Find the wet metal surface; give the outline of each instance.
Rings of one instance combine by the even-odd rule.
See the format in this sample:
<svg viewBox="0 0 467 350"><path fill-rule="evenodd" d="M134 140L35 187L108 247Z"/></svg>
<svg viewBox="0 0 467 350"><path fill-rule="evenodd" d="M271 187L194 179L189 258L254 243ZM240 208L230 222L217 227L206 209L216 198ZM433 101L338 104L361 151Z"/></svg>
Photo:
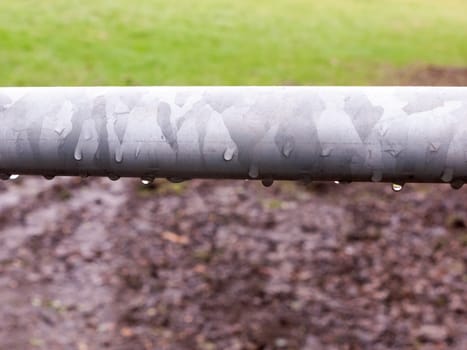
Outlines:
<svg viewBox="0 0 467 350"><path fill-rule="evenodd" d="M458 186L467 180L467 88L381 87L94 87L90 88L0 88L0 172L5 179L12 174L105 176L115 179L122 177L139 177L145 179L164 177L176 179L201 178L235 178L266 179L268 183L275 179L304 179L309 180L393 182L399 184L407 182L450 182Z"/></svg>

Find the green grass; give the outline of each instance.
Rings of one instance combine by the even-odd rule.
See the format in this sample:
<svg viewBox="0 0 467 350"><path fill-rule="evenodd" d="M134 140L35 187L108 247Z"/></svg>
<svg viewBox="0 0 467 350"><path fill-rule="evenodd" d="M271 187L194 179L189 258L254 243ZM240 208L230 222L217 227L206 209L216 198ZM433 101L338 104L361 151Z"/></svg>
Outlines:
<svg viewBox="0 0 467 350"><path fill-rule="evenodd" d="M0 85L96 85L265 84L366 84L378 81L385 73L405 67L431 64L438 65L467 66L467 0L315 0L178 0L170 1L148 0L6 0L0 2Z"/></svg>

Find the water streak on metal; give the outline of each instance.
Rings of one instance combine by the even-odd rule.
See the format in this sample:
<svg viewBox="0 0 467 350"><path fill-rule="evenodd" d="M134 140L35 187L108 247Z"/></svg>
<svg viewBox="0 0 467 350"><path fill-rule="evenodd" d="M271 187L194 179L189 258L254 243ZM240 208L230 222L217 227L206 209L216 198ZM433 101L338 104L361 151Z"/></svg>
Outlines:
<svg viewBox="0 0 467 350"><path fill-rule="evenodd" d="M467 181L467 88L393 87L87 87L59 88L0 88L0 172L6 179L10 174L106 176L115 179L122 177L144 177L148 174L163 178L179 179L200 178L266 179L266 184L273 180L323 180L388 182L399 184L410 182L450 182L455 188Z"/></svg>

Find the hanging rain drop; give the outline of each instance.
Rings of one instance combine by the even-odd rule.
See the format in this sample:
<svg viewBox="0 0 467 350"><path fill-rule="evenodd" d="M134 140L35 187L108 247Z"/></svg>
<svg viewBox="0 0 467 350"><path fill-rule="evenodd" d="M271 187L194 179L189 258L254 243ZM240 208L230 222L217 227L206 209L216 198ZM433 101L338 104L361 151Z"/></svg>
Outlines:
<svg viewBox="0 0 467 350"><path fill-rule="evenodd" d="M403 185L401 184L393 183L392 186L392 190L395 192L399 192L403 189Z"/></svg>
<svg viewBox="0 0 467 350"><path fill-rule="evenodd" d="M261 182L264 187L269 187L273 185L274 181L272 178L264 178L266 179L262 179Z"/></svg>
<svg viewBox="0 0 467 350"><path fill-rule="evenodd" d="M464 181L460 180L453 180L450 184L451 188L457 190L463 187L464 183Z"/></svg>
<svg viewBox="0 0 467 350"><path fill-rule="evenodd" d="M107 177L112 181L116 181L120 179L120 178L119 176L114 174L111 174Z"/></svg>
<svg viewBox="0 0 467 350"><path fill-rule="evenodd" d="M189 180L187 178L175 177L168 177L167 180L172 183L181 183L187 181L185 180Z"/></svg>
<svg viewBox="0 0 467 350"><path fill-rule="evenodd" d="M141 178L141 183L144 185L149 185L153 183L155 178L153 177L146 176Z"/></svg>

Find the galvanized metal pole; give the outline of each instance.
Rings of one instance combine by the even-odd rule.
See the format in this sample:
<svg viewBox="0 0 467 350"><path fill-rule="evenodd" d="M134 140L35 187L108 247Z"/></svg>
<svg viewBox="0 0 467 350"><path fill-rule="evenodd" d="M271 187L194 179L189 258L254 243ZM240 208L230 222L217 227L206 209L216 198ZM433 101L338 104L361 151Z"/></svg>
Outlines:
<svg viewBox="0 0 467 350"><path fill-rule="evenodd" d="M139 177L149 181L157 176L174 179L203 178L261 179L268 185L273 179L284 180L380 181L397 183L414 182L447 182L458 188L467 180L467 88L391 87L87 87L59 88L0 88L0 171L2 179L14 174L42 175L48 177L59 175L107 176L113 179L120 177Z"/></svg>

